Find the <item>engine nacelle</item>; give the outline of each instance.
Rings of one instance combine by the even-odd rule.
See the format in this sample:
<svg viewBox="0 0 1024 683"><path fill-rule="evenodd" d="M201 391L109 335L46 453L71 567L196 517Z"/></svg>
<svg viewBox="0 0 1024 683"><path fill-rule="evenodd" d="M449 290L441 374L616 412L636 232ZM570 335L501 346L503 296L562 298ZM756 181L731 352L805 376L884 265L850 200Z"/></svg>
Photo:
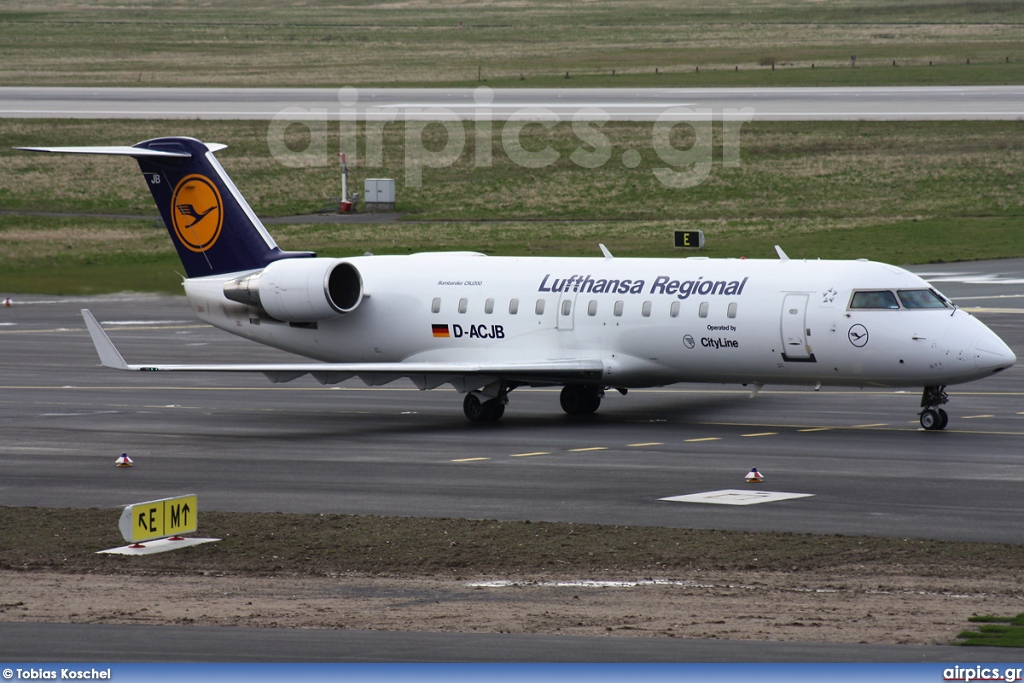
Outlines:
<svg viewBox="0 0 1024 683"><path fill-rule="evenodd" d="M348 261L323 258L300 258L275 261L261 271L226 283L223 289L225 297L233 301L258 308L272 318L285 322L316 322L352 312L363 300L363 282L358 269Z"/></svg>

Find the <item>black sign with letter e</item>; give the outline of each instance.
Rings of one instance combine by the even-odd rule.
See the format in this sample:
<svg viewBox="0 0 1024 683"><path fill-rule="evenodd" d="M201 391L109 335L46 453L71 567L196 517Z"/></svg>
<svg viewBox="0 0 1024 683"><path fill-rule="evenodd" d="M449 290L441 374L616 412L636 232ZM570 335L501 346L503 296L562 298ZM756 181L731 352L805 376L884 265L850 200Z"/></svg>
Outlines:
<svg viewBox="0 0 1024 683"><path fill-rule="evenodd" d="M704 237L703 232L698 230L682 231L674 231L675 241L674 246L678 248L692 248L701 249L704 244Z"/></svg>

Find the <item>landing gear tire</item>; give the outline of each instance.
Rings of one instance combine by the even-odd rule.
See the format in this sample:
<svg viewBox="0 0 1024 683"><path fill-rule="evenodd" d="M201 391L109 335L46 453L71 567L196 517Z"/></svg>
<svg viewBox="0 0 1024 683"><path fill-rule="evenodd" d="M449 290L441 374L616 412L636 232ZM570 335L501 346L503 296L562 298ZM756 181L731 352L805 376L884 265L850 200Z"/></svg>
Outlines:
<svg viewBox="0 0 1024 683"><path fill-rule="evenodd" d="M921 412L920 418L920 422L923 428L930 431L935 430L942 430L947 426L949 418L947 413L944 409L929 408Z"/></svg>
<svg viewBox="0 0 1024 683"><path fill-rule="evenodd" d="M506 404L499 399L494 399L484 403L484 407L488 412L487 421L496 422L500 420L505 411Z"/></svg>
<svg viewBox="0 0 1024 683"><path fill-rule="evenodd" d="M505 408L505 401L500 398L493 399L481 402L477 395L471 393L466 395L463 406L465 416L472 422L497 422L503 416Z"/></svg>
<svg viewBox="0 0 1024 683"><path fill-rule="evenodd" d="M560 393L560 403L564 412L569 415L589 415L597 411L604 395L604 390L600 387L581 385L566 385Z"/></svg>

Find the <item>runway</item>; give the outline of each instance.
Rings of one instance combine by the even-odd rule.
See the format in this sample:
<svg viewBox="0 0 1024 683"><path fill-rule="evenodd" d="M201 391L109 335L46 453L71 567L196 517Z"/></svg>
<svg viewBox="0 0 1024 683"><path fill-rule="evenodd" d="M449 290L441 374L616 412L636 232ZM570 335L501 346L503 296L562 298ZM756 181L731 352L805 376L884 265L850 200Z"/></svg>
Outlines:
<svg viewBox="0 0 1024 683"><path fill-rule="evenodd" d="M465 120L551 119L571 122L575 117L600 120L687 120L704 110L716 120L1017 120L1024 117L1024 86L951 86L943 87L768 88L489 89L371 88L272 89L244 88L96 88L0 87L0 118L71 118L321 120L436 120L455 117Z"/></svg>

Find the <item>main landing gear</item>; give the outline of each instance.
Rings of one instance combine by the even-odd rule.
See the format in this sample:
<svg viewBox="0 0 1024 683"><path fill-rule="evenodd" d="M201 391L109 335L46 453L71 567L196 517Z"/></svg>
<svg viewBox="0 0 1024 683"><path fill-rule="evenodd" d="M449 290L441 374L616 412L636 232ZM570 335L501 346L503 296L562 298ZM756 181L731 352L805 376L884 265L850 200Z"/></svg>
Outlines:
<svg viewBox="0 0 1024 683"><path fill-rule="evenodd" d="M948 402L948 396L945 390L945 386L924 387L921 404L922 410L919 415L920 423L923 428L928 431L944 429L948 423L948 415L945 410L938 407Z"/></svg>
<svg viewBox="0 0 1024 683"><path fill-rule="evenodd" d="M464 397L463 406L465 415L472 423L497 422L503 416L508 400L509 388L503 385L495 398L488 398L487 394L476 392L469 393ZM562 390L560 396L561 406L566 413L573 416L590 415L597 411L604 395L604 388L599 386L581 385L566 385ZM626 389L618 389L624 394Z"/></svg>
<svg viewBox="0 0 1024 683"><path fill-rule="evenodd" d="M565 413L576 416L593 414L599 407L604 394L603 388L599 386L581 385L566 385L562 390L560 396L560 404Z"/></svg>
<svg viewBox="0 0 1024 683"><path fill-rule="evenodd" d="M500 396L489 400L481 401L479 396L475 393L471 393L467 394L464 400L463 407L465 415L471 422L497 422L503 415L508 401L506 393L504 391Z"/></svg>

